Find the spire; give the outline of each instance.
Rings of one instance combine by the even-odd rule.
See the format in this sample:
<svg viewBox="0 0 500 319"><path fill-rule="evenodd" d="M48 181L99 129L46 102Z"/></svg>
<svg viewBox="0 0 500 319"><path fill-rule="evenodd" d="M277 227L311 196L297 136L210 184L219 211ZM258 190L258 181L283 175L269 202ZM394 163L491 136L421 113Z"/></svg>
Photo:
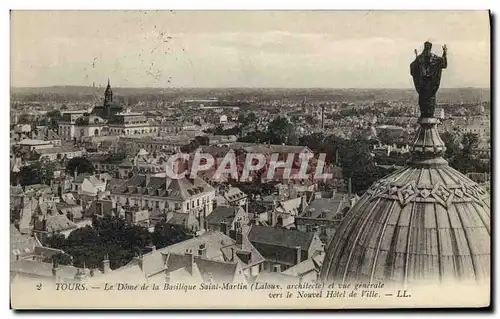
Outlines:
<svg viewBox="0 0 500 319"><path fill-rule="evenodd" d="M113 93L110 84L110 80L108 77L108 83L105 92L104 102L104 106L106 106L110 105L113 101Z"/></svg>

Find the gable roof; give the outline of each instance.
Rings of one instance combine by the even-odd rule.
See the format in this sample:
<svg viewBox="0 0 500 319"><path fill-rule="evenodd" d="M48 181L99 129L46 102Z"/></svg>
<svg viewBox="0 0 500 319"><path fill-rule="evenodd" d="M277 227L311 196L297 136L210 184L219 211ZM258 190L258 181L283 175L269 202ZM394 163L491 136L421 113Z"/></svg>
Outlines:
<svg viewBox="0 0 500 319"><path fill-rule="evenodd" d="M231 223L234 219L240 208L241 207L229 206L217 206L206 218L206 220L209 225L218 225L222 222L225 221L229 223Z"/></svg>
<svg viewBox="0 0 500 319"><path fill-rule="evenodd" d="M252 225L248 235L249 240L253 243L259 243L282 247L293 248L299 246L303 249L307 249L311 244L315 233L309 232L302 232L302 231L279 228L268 227L257 225Z"/></svg>
<svg viewBox="0 0 500 319"><path fill-rule="evenodd" d="M165 197L185 200L190 198L194 195L214 190L208 183L199 178L193 179L184 178L176 179L171 179L166 177L156 176L151 176L148 181L146 175L134 175L134 176L118 187L112 190L113 193L124 194L135 194L153 196Z"/></svg>

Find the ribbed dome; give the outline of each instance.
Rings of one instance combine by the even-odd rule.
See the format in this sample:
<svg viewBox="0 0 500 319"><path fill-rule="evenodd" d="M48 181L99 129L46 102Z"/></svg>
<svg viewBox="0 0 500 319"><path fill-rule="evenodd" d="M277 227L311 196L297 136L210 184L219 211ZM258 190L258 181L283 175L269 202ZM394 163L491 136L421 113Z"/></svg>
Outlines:
<svg viewBox="0 0 500 319"><path fill-rule="evenodd" d="M409 283L416 280L431 280L436 281L450 279L488 280L490 263L490 203L488 194L477 184L449 166L437 168L403 168L376 182L362 197L347 215L328 248L321 274L321 278L328 281L335 280L349 281L353 280L372 281L382 280L386 282Z"/></svg>

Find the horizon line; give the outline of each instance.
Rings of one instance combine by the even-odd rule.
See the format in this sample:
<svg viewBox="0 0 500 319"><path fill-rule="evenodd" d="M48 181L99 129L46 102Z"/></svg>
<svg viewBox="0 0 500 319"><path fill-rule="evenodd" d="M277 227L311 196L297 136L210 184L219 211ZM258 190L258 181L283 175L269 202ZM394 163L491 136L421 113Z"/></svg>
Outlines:
<svg viewBox="0 0 500 319"><path fill-rule="evenodd" d="M388 87L384 88L370 87L225 87L191 86L168 87L134 86L111 86L115 89L212 89L216 90L231 89L327 89L350 90L414 90L413 86L404 88L400 87ZM10 86L10 89L30 89L53 88L97 88L95 89L105 88L105 86L68 85L53 85L49 86ZM464 86L460 87L442 87L439 89L491 89L491 87L471 86Z"/></svg>

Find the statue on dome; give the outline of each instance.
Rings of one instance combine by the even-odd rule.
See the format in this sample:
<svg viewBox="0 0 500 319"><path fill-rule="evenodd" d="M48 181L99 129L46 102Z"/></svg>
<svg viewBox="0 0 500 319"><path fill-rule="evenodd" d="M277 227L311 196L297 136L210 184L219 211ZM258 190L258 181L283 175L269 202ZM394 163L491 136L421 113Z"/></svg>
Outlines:
<svg viewBox="0 0 500 319"><path fill-rule="evenodd" d="M419 56L417 50L415 50L416 59L410 64L410 71L416 89L419 95L419 105L421 114L421 118L430 118L434 117L434 112L436 104L436 93L439 88L442 70L447 67L447 48L445 44L442 48L443 52L442 58L431 52L432 44L428 41L424 43L424 50Z"/></svg>

